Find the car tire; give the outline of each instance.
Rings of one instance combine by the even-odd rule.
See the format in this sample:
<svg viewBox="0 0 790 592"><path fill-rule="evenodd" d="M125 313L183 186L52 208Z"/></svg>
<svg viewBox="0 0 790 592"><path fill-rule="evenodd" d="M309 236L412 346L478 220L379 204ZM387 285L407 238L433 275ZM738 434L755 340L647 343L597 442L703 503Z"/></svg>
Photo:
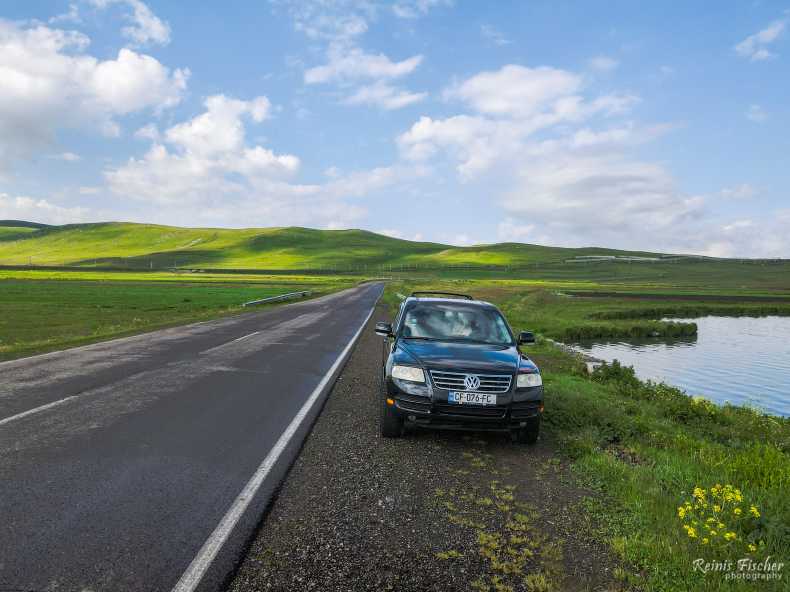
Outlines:
<svg viewBox="0 0 790 592"><path fill-rule="evenodd" d="M403 419L397 413L393 406L388 405L386 401L387 397L384 386L384 379L382 374L380 390L380 397L382 408L380 430L381 436L385 438L397 438L401 436L403 432Z"/></svg>
<svg viewBox="0 0 790 592"><path fill-rule="evenodd" d="M540 429L541 418L540 416L528 419L527 421L527 425L514 431L514 437L515 441L521 444L527 444L531 445L535 444L538 440Z"/></svg>

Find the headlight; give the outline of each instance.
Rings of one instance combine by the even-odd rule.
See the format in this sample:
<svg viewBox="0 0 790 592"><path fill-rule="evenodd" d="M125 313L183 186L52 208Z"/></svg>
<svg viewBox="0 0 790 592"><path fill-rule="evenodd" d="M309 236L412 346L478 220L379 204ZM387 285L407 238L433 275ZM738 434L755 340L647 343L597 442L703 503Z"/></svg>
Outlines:
<svg viewBox="0 0 790 592"><path fill-rule="evenodd" d="M425 383L425 378L423 370L420 368L396 365L392 369L392 377L397 379L420 383Z"/></svg>
<svg viewBox="0 0 790 592"><path fill-rule="evenodd" d="M529 373L527 374L519 374L517 378L517 388L524 388L542 386L542 378L540 374L536 373Z"/></svg>

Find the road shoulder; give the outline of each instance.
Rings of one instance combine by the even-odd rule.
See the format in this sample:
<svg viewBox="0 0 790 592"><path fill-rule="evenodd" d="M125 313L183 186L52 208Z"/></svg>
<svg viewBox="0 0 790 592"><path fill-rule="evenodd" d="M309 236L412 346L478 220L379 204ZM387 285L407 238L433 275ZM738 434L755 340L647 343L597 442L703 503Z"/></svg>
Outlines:
<svg viewBox="0 0 790 592"><path fill-rule="evenodd" d="M582 533L580 508L590 493L576 486L568 466L550 443L543 442L533 447L515 444L503 435L450 432L416 432L396 441L379 438L378 372L381 356L381 340L372 331L373 322L387 319L386 307L379 304L333 389L322 412L228 589L234 592L257 590L594 590L615 588L612 572L616 564L603 545Z"/></svg>

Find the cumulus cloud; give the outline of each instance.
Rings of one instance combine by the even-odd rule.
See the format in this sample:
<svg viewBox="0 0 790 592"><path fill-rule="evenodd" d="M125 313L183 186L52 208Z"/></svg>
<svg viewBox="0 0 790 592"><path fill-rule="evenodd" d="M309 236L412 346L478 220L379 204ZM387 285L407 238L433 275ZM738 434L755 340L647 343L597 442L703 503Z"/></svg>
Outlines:
<svg viewBox="0 0 790 592"><path fill-rule="evenodd" d="M44 199L40 199L24 196L12 196L6 193L0 193L0 219L7 219L33 221L41 223L56 224L76 223L89 220L90 211L80 207L69 207L61 206Z"/></svg>
<svg viewBox="0 0 790 592"><path fill-rule="evenodd" d="M178 223L251 225L304 224L319 226L347 226L365 214L365 207L346 201L366 195L418 174L419 169L394 165L347 173L332 168L324 184L298 184L294 179L300 168L300 160L296 155L275 153L271 148L247 143L247 125L264 122L273 110L266 96L245 101L217 94L204 100L204 113L160 131L147 127L137 135L151 140L150 148L142 157L130 159L121 166L109 168L104 175L112 193L146 204L157 204L160 217L175 217Z"/></svg>
<svg viewBox="0 0 790 592"><path fill-rule="evenodd" d="M639 98L625 92L596 96L588 90L578 74L554 68L508 65L498 70L482 72L456 83L445 92L446 99L464 104L467 112L440 119L423 116L396 139L403 160L427 166L443 162L455 166L460 182L489 194L488 205L501 208L503 217L497 229L497 239L561 245L592 245L702 253L735 239L713 222L709 204L713 196L687 194L679 188L670 172L663 165L638 158L632 148L670 131L675 126L667 124L644 125L625 118ZM751 244L756 252L769 252L768 247Z"/></svg>
<svg viewBox="0 0 790 592"><path fill-rule="evenodd" d="M444 94L446 98L461 100L480 113L490 116L521 118L545 115L552 119L580 119L588 115L590 111L607 111L612 113L625 111L638 99L632 95L606 95L585 103L579 93L582 87L582 80L580 76L564 70L544 66L531 68L519 65L509 64L495 71L482 72L447 89Z"/></svg>
<svg viewBox="0 0 790 592"><path fill-rule="evenodd" d="M0 94L0 169L9 169L15 160L27 157L53 141L59 129L93 129L110 136L120 134L118 117L143 110L161 111L179 103L186 88L189 71L179 69L172 71L154 58L126 48L120 50L115 59L100 60L85 53L91 41L81 33L38 25L28 26L0 20L0 70L3 80L3 90Z"/></svg>
<svg viewBox="0 0 790 592"><path fill-rule="evenodd" d="M765 28L752 35L749 36L735 46L735 50L738 55L753 61L762 61L777 56L768 47L781 37L785 30L788 22L788 18L783 18L772 22Z"/></svg>
<svg viewBox="0 0 790 592"><path fill-rule="evenodd" d="M251 184L267 184L291 175L299 169L299 159L292 155L279 155L261 146L246 146L243 118L247 117L255 122L262 122L270 112L270 103L266 97L259 97L250 101L244 101L217 94L205 100L205 112L185 122L174 125L164 132L164 142L158 142L158 134L145 134L155 141L143 159L131 159L122 167L107 171L106 177L113 192L157 203L178 203L184 201L198 201L207 195L242 192Z"/></svg>
<svg viewBox="0 0 790 592"><path fill-rule="evenodd" d="M606 95L587 100L581 94L582 82L579 76L567 71L547 67L529 68L517 65L507 65L499 70L483 72L451 86L444 94L445 98L459 100L469 106L475 113L458 115L442 119L434 119L423 115L408 131L401 134L397 140L401 155L406 159L415 162L423 162L438 155L448 156L457 162L457 170L466 181L498 165L505 164L526 150L525 141L538 131L562 124L579 123L597 115L607 116L625 112L638 99L630 95Z"/></svg>
<svg viewBox="0 0 790 592"><path fill-rule="evenodd" d="M122 29L122 34L131 41L134 46L144 46L153 44L166 45L170 42L171 29L168 23L163 21L153 13L147 5L140 0L89 0L92 5L99 9L104 9L111 5L121 5L127 10L126 19L131 23Z"/></svg>

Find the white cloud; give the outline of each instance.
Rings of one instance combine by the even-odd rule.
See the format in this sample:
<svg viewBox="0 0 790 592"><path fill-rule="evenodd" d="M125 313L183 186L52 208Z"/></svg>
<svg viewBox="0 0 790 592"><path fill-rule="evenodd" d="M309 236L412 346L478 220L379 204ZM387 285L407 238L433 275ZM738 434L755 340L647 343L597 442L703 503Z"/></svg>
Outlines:
<svg viewBox="0 0 790 592"><path fill-rule="evenodd" d="M722 189L720 193L724 197L730 199L748 199L753 197L757 194L757 190L751 185L747 183L744 183L739 185Z"/></svg>
<svg viewBox="0 0 790 592"><path fill-rule="evenodd" d="M152 57L122 48L115 59L100 60L85 53L90 41L84 34L39 25L27 26L0 20L0 77L3 81L3 89L0 95L0 169L9 169L14 160L25 158L53 141L56 131L60 129L92 129L111 136L120 134L117 117L147 109L161 111L178 103L185 91L189 70L172 71Z"/></svg>
<svg viewBox="0 0 790 592"><path fill-rule="evenodd" d="M122 34L131 41L134 46L142 46L154 44L167 45L170 41L171 30L169 25L154 14L146 4L140 0L89 0L92 5L99 9L104 9L113 4L124 5L131 12L125 16L131 24L122 29Z"/></svg>
<svg viewBox="0 0 790 592"><path fill-rule="evenodd" d="M425 15L432 9L436 7L448 7L453 5L453 0L397 0L392 7L392 11L397 17L402 18L412 19L421 17Z"/></svg>
<svg viewBox="0 0 790 592"><path fill-rule="evenodd" d="M82 159L79 155L72 152L64 152L53 156L56 158L63 161L68 162L78 162Z"/></svg>
<svg viewBox="0 0 790 592"><path fill-rule="evenodd" d="M393 80L402 78L414 72L422 62L424 56L416 55L397 61L382 53L372 53L360 47L359 38L368 30L369 22L375 19L379 8L378 3L365 0L345 0L282 2L277 5L285 5L294 21L295 28L311 38L325 43L326 60L324 64L307 68L303 74L304 82L309 85L326 84L337 84L345 96L340 102L347 105L371 105L387 110L397 109L423 100L427 94L397 87L392 84ZM436 1L432 0L418 0L414 2L404 2L401 8L392 8L406 17L406 11L415 11L414 16L427 12Z"/></svg>
<svg viewBox="0 0 790 592"><path fill-rule="evenodd" d="M774 21L765 28L743 40L734 47L737 54L752 61L760 61L775 57L776 54L772 53L768 48L770 44L774 43L783 34L788 22L787 18Z"/></svg>
<svg viewBox="0 0 790 592"><path fill-rule="evenodd" d="M157 203L172 203L197 201L213 193L221 194L242 191L251 184L265 185L289 176L299 169L299 159L291 155L278 155L260 146L247 146L245 142L245 128L241 117L248 117L255 122L263 122L271 108L267 97L259 97L251 101L243 101L216 94L205 101L206 112L190 120L173 126L164 132L165 144L155 141L143 159L131 159L122 167L108 171L106 177L113 192Z"/></svg>
<svg viewBox="0 0 790 592"><path fill-rule="evenodd" d="M457 99L469 107L469 112L439 119L423 116L396 139L403 160L428 166L443 162L455 166L460 180L486 193L489 206L502 207L504 217L497 229L498 239L569 245L594 245L676 252L705 252L723 232L721 227L706 222L711 217L705 196L687 194L677 187L671 174L662 164L646 161L631 154L631 148L668 132L675 126L667 124L645 125L621 119L638 99L626 92L592 97L576 73L546 67L536 68L510 65L493 72L482 72L452 86L444 95L449 99Z"/></svg>
<svg viewBox="0 0 790 592"><path fill-rule="evenodd" d="M510 64L495 71L485 71L447 89L444 94L447 99L461 99L475 110L486 115L519 118L545 116L550 120L572 120L584 118L593 112L604 111L610 113L619 113L625 111L639 99L631 94L605 95L588 102L581 98L582 80L580 76L564 70L544 66L533 68Z"/></svg>
<svg viewBox="0 0 790 592"><path fill-rule="evenodd" d="M519 116L530 115L545 108L550 101L561 98L570 99L581 87L581 78L566 71L547 67L529 68L513 64L507 65L496 71L482 72L450 88L446 93L446 97L461 99L477 111L490 115L507 116Z"/></svg>
<svg viewBox="0 0 790 592"><path fill-rule="evenodd" d="M51 24L67 23L80 24L82 21L79 11L79 7L74 3L70 3L67 12L54 16L47 21Z"/></svg>
<svg viewBox="0 0 790 592"><path fill-rule="evenodd" d="M159 216L181 223L246 225L306 224L317 226L347 226L365 214L365 208L346 200L366 195L419 174L419 167L388 166L344 174L332 167L328 172L328 181L323 184L302 184L292 181L300 167L299 157L289 154L278 154L265 146L247 144L246 124L263 122L269 116L271 106L266 96L247 101L216 95L206 99L203 113L155 134L147 131L143 134L153 140L148 152L140 158L131 158L121 166L109 168L104 174L112 193L149 205L156 204Z"/></svg>
<svg viewBox="0 0 790 592"><path fill-rule="evenodd" d="M619 65L619 61L613 58L602 55L591 58L588 63L591 68L600 72L609 72L615 70Z"/></svg>
<svg viewBox="0 0 790 592"><path fill-rule="evenodd" d="M414 93L402 90L380 81L373 84L359 87L354 93L343 101L348 105L365 104L377 106L386 110L393 110L402 108L422 101L427 97L427 93Z"/></svg>
<svg viewBox="0 0 790 592"><path fill-rule="evenodd" d="M338 45L332 45L328 53L329 63L305 70L304 79L307 84L325 83L335 81L345 81L361 79L393 79L409 74L417 68L423 59L421 55L416 55L399 62L394 62L383 54L369 54L356 47L349 48Z"/></svg>
<svg viewBox="0 0 790 592"><path fill-rule="evenodd" d="M747 119L756 123L763 123L768 119L768 115L765 111L759 104L753 104L749 106L746 112Z"/></svg>
<svg viewBox="0 0 790 592"><path fill-rule="evenodd" d="M31 221L42 223L59 224L82 222L89 220L89 210L79 207L66 207L55 204L47 200L23 196L12 196L6 193L0 193L0 219L7 219Z"/></svg>
<svg viewBox="0 0 790 592"><path fill-rule="evenodd" d="M480 28L481 36L486 40L498 46L503 46L511 44L513 42L500 31L491 25L487 24L482 24Z"/></svg>
<svg viewBox="0 0 790 592"><path fill-rule="evenodd" d="M458 115L438 120L423 116L407 131L399 136L397 140L401 155L406 159L415 162L422 162L442 154L457 162L457 168L463 179L469 180L497 165L512 163L513 157L526 151L525 140L535 133L561 124L579 123L597 115L614 115L625 111L638 99L630 95L605 95L588 101L581 95L582 85L580 77L569 72L546 67L530 68L514 65L507 65L497 71L480 73L447 89L444 94L447 99L460 99L479 113L472 115ZM580 137L579 142L594 142L593 133L587 130L587 138Z"/></svg>

